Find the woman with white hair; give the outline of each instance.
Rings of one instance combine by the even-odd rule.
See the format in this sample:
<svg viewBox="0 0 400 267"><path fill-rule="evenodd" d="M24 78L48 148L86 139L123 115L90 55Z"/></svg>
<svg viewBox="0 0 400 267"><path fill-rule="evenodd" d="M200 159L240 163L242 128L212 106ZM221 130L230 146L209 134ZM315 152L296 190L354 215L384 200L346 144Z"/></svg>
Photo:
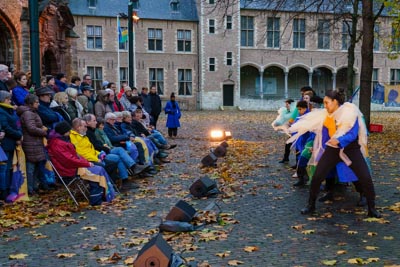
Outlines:
<svg viewBox="0 0 400 267"><path fill-rule="evenodd" d="M65 91L68 96L68 104L67 111L71 119L71 121L76 118L82 118L83 107L77 100L78 93L77 89L73 88L69 87L71 88L67 88Z"/></svg>

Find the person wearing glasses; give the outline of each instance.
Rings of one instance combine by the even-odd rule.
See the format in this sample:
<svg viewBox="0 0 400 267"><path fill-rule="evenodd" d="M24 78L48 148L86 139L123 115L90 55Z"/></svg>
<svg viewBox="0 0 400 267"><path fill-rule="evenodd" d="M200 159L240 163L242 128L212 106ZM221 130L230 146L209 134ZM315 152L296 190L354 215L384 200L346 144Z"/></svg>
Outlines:
<svg viewBox="0 0 400 267"><path fill-rule="evenodd" d="M8 88L5 83L9 78L9 70L8 66L4 65L5 64L0 64L0 91L9 91Z"/></svg>

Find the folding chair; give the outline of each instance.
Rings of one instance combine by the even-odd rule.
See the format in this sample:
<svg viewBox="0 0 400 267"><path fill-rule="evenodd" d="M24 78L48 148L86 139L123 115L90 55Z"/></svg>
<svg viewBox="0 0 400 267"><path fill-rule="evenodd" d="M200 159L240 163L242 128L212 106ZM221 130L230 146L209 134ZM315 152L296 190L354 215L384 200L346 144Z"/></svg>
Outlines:
<svg viewBox="0 0 400 267"><path fill-rule="evenodd" d="M90 194L87 187L84 182L80 177L81 176L77 175L68 180L64 177L62 177L56 169L54 165L51 161L52 160L49 161L52 167L54 172L60 180L68 192L70 196L76 205L79 206L79 204L74 195L74 194L78 193L76 191L80 192L89 203L89 199L86 194ZM76 190L72 189L74 185L78 189Z"/></svg>

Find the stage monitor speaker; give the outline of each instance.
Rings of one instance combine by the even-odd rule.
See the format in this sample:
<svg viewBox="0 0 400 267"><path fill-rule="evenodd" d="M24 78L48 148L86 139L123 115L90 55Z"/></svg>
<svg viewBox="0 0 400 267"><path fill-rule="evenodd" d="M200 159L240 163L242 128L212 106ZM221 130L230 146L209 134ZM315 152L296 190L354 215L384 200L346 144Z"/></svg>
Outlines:
<svg viewBox="0 0 400 267"><path fill-rule="evenodd" d="M207 197L209 194L210 196L210 190L212 193L213 189L217 189L217 185L215 181L206 176L193 181L195 182L190 186L190 193L195 197L201 198L202 197Z"/></svg>
<svg viewBox="0 0 400 267"><path fill-rule="evenodd" d="M227 148L223 146L220 145L216 147L213 152L214 153L216 157L225 157L227 152Z"/></svg>
<svg viewBox="0 0 400 267"><path fill-rule="evenodd" d="M161 234L154 237L146 244L143 247L139 252L137 257L134 262L134 266L143 267L169 267L170 262L173 251L172 247L164 240Z"/></svg>
<svg viewBox="0 0 400 267"><path fill-rule="evenodd" d="M166 220L173 221L190 222L195 214L197 212L196 211L191 205L186 202L182 200L180 200L171 210L166 217Z"/></svg>
<svg viewBox="0 0 400 267"><path fill-rule="evenodd" d="M210 154L204 157L201 161L201 162L204 168L205 167L216 167L217 163L216 165L217 158L214 153L211 152Z"/></svg>

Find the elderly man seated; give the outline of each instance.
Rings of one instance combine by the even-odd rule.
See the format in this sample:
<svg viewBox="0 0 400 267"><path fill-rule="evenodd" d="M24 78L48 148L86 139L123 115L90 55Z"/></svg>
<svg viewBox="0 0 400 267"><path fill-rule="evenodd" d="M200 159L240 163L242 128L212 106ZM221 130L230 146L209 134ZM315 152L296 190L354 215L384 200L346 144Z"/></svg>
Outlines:
<svg viewBox="0 0 400 267"><path fill-rule="evenodd" d="M55 129L50 132L48 145L47 147L49 155L55 167L60 175L64 178L74 177L79 174L82 179L89 181L90 189L90 196L89 200L91 205L100 205L104 199L105 201L111 202L115 194L114 189L111 183L110 178L102 166L97 166L85 159L78 156L74 146L70 141L69 136L71 127L66 121L56 124Z"/></svg>
<svg viewBox="0 0 400 267"><path fill-rule="evenodd" d="M77 153L84 158L96 165L99 165L105 167L109 164L117 164L119 174L119 178L123 181L122 182L124 189L134 189L139 187L134 183L128 184L128 173L127 168L130 168L135 173L135 163L133 160L129 163L122 160L118 155L114 154L107 154L104 152L102 153L96 150L86 135L87 130L87 126L85 121L79 118L77 118L72 121L72 129L70 135L71 142L75 145Z"/></svg>

